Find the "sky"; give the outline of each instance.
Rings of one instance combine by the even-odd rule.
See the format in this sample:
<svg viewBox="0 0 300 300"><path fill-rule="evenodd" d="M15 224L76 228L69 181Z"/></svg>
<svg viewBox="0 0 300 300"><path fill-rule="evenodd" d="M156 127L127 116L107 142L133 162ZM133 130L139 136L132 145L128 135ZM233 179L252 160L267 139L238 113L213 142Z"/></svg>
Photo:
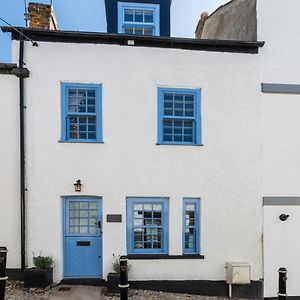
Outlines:
<svg viewBox="0 0 300 300"><path fill-rule="evenodd" d="M102 32L106 32L106 22L104 0L53 0L54 9L59 29L64 30ZM178 37L194 37L194 32L201 13L205 11L210 13L223 4L230 0L173 0L172 4L171 19L171 35ZM27 0L0 0L0 18L2 18L14 26L25 26L24 15L24 2ZM11 62L11 38L9 33L3 33L0 29L0 63L7 63ZM30 2L37 2L49 4L51 0L30 0ZM7 25L0 20L0 26L5 26Z"/></svg>

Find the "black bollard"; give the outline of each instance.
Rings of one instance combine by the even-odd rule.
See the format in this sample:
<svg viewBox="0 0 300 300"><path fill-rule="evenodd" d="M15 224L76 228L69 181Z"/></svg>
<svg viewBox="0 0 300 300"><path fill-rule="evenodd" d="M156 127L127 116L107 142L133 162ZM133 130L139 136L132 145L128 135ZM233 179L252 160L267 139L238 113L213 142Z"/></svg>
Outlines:
<svg viewBox="0 0 300 300"><path fill-rule="evenodd" d="M6 276L6 268L7 252L7 248L5 247L0 247L0 300L4 300L5 298L5 289L7 277Z"/></svg>
<svg viewBox="0 0 300 300"><path fill-rule="evenodd" d="M128 290L129 286L128 281L128 258L125 256L121 256L120 259L120 282L118 286L119 286L120 290L120 300L128 300Z"/></svg>
<svg viewBox="0 0 300 300"><path fill-rule="evenodd" d="M279 272L279 285L278 300L286 300L287 298L286 288L287 274L287 269L285 268L280 268L278 272Z"/></svg>

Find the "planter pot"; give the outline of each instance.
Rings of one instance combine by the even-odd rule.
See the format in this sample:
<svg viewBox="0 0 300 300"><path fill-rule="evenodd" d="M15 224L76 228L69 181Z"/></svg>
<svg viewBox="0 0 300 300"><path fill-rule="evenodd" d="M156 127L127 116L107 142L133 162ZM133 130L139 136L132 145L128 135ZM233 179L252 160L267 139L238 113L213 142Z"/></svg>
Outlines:
<svg viewBox="0 0 300 300"><path fill-rule="evenodd" d="M120 293L118 285L120 280L120 274L116 273L109 273L107 279L107 292L110 293Z"/></svg>
<svg viewBox="0 0 300 300"><path fill-rule="evenodd" d="M44 288L48 286L53 283L53 268L43 269L33 268L29 268L31 269L26 269L24 272L24 287L27 288L31 288L35 287Z"/></svg>

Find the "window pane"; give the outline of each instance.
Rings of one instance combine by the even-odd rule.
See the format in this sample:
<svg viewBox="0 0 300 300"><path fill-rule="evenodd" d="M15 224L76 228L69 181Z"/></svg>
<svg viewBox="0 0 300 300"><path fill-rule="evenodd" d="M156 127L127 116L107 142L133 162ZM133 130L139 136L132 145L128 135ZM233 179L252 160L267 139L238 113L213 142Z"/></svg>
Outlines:
<svg viewBox="0 0 300 300"><path fill-rule="evenodd" d="M134 21L137 22L143 22L143 10L135 10L134 14L135 18Z"/></svg>
<svg viewBox="0 0 300 300"><path fill-rule="evenodd" d="M135 211L134 214L134 218L143 218L143 212L141 211Z"/></svg>
<svg viewBox="0 0 300 300"><path fill-rule="evenodd" d="M191 228L190 229L186 229L185 236L185 248L190 249L194 249L195 247L195 229Z"/></svg>
<svg viewBox="0 0 300 300"><path fill-rule="evenodd" d="M134 34L139 35L143 35L143 28L136 28L135 27Z"/></svg>
<svg viewBox="0 0 300 300"><path fill-rule="evenodd" d="M91 97L95 98L96 97L96 93L95 90L87 90L87 97Z"/></svg>
<svg viewBox="0 0 300 300"><path fill-rule="evenodd" d="M163 225L162 224L162 220L160 219L154 219L153 221L154 223L152 224L159 226Z"/></svg>
<svg viewBox="0 0 300 300"><path fill-rule="evenodd" d="M161 212L153 212L153 217L156 218L161 218Z"/></svg>
<svg viewBox="0 0 300 300"><path fill-rule="evenodd" d="M97 232L97 227L89 227L89 233L92 234L96 234Z"/></svg>
<svg viewBox="0 0 300 300"><path fill-rule="evenodd" d="M84 218L88 217L88 211L86 210L80 210L80 216L81 218L86 217Z"/></svg>
<svg viewBox="0 0 300 300"><path fill-rule="evenodd" d="M144 13L144 21L147 23L153 23L153 10L145 10Z"/></svg>
<svg viewBox="0 0 300 300"><path fill-rule="evenodd" d="M152 204L145 204L144 206L144 210L152 211Z"/></svg>
<svg viewBox="0 0 300 300"><path fill-rule="evenodd" d="M70 234L74 234L79 233L79 227L75 226L77 227L71 226L70 226L69 230Z"/></svg>
<svg viewBox="0 0 300 300"><path fill-rule="evenodd" d="M89 202L89 209L97 209L98 207L98 206L97 202Z"/></svg>
<svg viewBox="0 0 300 300"><path fill-rule="evenodd" d="M127 25L124 29L124 33L127 34L134 34L134 31L132 27L127 27Z"/></svg>
<svg viewBox="0 0 300 300"><path fill-rule="evenodd" d="M193 136L191 135L185 135L184 138L184 142L191 142L192 144L193 140Z"/></svg>
<svg viewBox="0 0 300 300"><path fill-rule="evenodd" d="M164 141L173 141L172 136L173 135L164 135Z"/></svg>
<svg viewBox="0 0 300 300"><path fill-rule="evenodd" d="M145 28L144 31L144 35L149 36L153 36L154 35L154 31L153 28Z"/></svg>
<svg viewBox="0 0 300 300"><path fill-rule="evenodd" d="M183 94L175 94L175 101L182 102L183 102L184 96Z"/></svg>
<svg viewBox="0 0 300 300"><path fill-rule="evenodd" d="M174 141L178 142L182 142L183 140L181 135L174 135Z"/></svg>
<svg viewBox="0 0 300 300"><path fill-rule="evenodd" d="M92 226L96 226L97 224L97 218L89 218L89 225Z"/></svg>
<svg viewBox="0 0 300 300"><path fill-rule="evenodd" d="M88 105L87 108L87 112L92 113L96 112L95 111L95 105Z"/></svg>
<svg viewBox="0 0 300 300"><path fill-rule="evenodd" d="M70 217L74 217L75 219L75 217L79 217L79 211L77 210L70 210Z"/></svg>
<svg viewBox="0 0 300 300"><path fill-rule="evenodd" d="M134 244L134 248L137 249L142 249L143 247L143 243L141 242L135 242Z"/></svg>
<svg viewBox="0 0 300 300"><path fill-rule="evenodd" d="M142 233L138 232L134 232L134 241L142 241L143 239Z"/></svg>
<svg viewBox="0 0 300 300"><path fill-rule="evenodd" d="M195 205L193 204L189 205L186 205L186 210L192 212L196 211L195 210Z"/></svg>
<svg viewBox="0 0 300 300"><path fill-rule="evenodd" d="M134 210L142 210L143 209L143 205L141 204L135 204L134 206Z"/></svg>
<svg viewBox="0 0 300 300"><path fill-rule="evenodd" d="M80 209L88 209L88 202L80 202Z"/></svg>
<svg viewBox="0 0 300 300"><path fill-rule="evenodd" d="M151 218L149 219L144 219L144 225L152 225L152 219Z"/></svg>
<svg viewBox="0 0 300 300"><path fill-rule="evenodd" d="M133 22L134 20L133 10L131 9L125 9L124 12L124 18L125 22Z"/></svg>
<svg viewBox="0 0 300 300"><path fill-rule="evenodd" d="M84 226L88 225L88 219L86 218L80 218L80 225L86 225Z"/></svg>
<svg viewBox="0 0 300 300"><path fill-rule="evenodd" d="M89 212L89 216L92 217L97 217L98 215L98 211L96 210L90 210Z"/></svg>
<svg viewBox="0 0 300 300"><path fill-rule="evenodd" d="M154 242L153 244L153 248L156 249L157 248L161 248L161 243L159 242Z"/></svg>
<svg viewBox="0 0 300 300"><path fill-rule="evenodd" d="M77 218L73 219L74 218L70 219L70 226L79 225L79 220Z"/></svg>
<svg viewBox="0 0 300 300"><path fill-rule="evenodd" d="M79 203L77 202L70 202L69 206L70 204L70 209L78 209L79 207Z"/></svg>
<svg viewBox="0 0 300 300"><path fill-rule="evenodd" d="M96 133L94 132L88 132L88 139L94 140L95 138L96 140Z"/></svg>
<svg viewBox="0 0 300 300"><path fill-rule="evenodd" d="M134 226L142 226L143 224L143 220L141 219L134 219Z"/></svg>
<svg viewBox="0 0 300 300"><path fill-rule="evenodd" d="M161 211L162 209L162 205L160 204L154 204L153 206L153 210L156 211Z"/></svg>
<svg viewBox="0 0 300 300"><path fill-rule="evenodd" d="M79 231L81 234L88 233L88 226L81 226L83 227L79 227Z"/></svg>

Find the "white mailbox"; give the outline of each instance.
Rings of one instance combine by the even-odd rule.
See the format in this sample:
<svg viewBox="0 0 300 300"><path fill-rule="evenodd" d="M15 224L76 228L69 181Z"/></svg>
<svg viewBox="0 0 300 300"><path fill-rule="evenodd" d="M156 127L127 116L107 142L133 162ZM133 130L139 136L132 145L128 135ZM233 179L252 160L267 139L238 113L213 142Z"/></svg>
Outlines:
<svg viewBox="0 0 300 300"><path fill-rule="evenodd" d="M250 284L250 266L248 263L242 262L227 262L226 265L226 283L231 285L232 284Z"/></svg>

